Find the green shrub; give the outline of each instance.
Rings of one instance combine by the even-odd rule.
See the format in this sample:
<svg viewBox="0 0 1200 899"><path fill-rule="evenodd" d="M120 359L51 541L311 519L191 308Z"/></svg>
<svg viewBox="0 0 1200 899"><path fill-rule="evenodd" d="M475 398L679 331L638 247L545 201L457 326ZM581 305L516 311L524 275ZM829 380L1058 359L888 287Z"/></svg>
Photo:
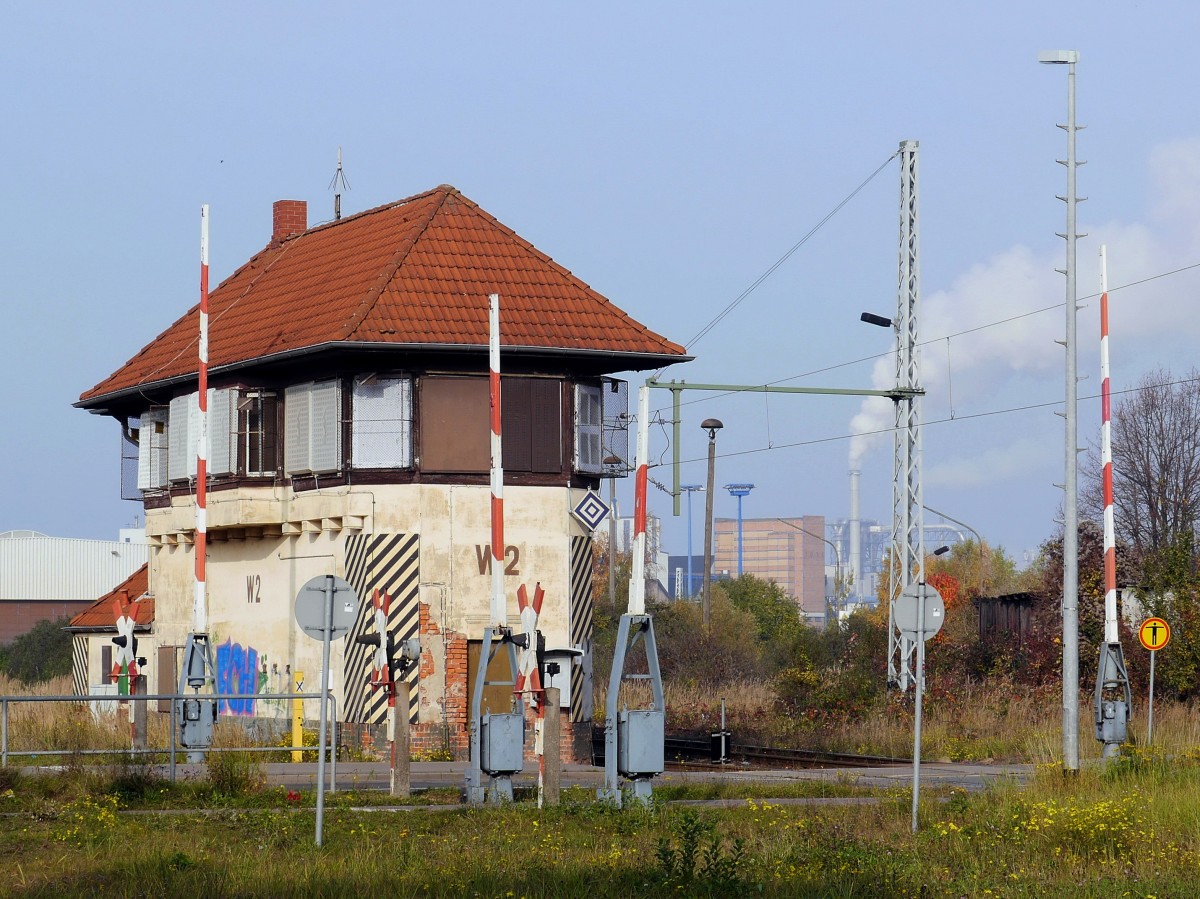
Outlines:
<svg viewBox="0 0 1200 899"><path fill-rule="evenodd" d="M708 895L740 895L742 891L740 871L745 855L744 842L739 836L728 843L715 832L715 825L689 810L669 821L671 836L658 838L656 853L659 871L665 886L692 894L696 888L703 888Z"/></svg>
<svg viewBox="0 0 1200 899"><path fill-rule="evenodd" d="M69 619L65 617L54 621L44 620L39 622L28 632L16 638L0 650L0 668L11 677L28 684L40 682L71 673L72 661L71 634L62 629L69 623Z"/></svg>
<svg viewBox="0 0 1200 899"><path fill-rule="evenodd" d="M266 781L265 773L257 753L247 750L253 744L238 723L223 722L218 724L213 746L222 750L206 752L205 759L209 783L216 794L231 797L247 793L256 793L262 790Z"/></svg>

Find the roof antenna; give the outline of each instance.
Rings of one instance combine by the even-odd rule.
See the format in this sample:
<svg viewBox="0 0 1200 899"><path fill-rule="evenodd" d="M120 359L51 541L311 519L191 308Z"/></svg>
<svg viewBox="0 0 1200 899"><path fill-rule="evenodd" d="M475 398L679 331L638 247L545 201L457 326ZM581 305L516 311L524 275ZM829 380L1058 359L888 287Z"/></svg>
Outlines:
<svg viewBox="0 0 1200 899"><path fill-rule="evenodd" d="M334 176L329 185L329 189L335 189L334 206L334 217L335 221L341 219L341 195L340 188L351 189L344 175L342 163L342 149L339 145L337 155L337 168Z"/></svg>

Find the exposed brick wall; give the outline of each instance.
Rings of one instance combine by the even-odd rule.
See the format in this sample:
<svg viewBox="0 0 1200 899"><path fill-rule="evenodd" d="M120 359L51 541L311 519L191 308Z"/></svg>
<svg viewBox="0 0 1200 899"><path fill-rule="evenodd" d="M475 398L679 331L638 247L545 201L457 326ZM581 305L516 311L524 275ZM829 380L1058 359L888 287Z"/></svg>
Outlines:
<svg viewBox="0 0 1200 899"><path fill-rule="evenodd" d="M431 615L428 604L419 603L419 631L423 650L418 665L421 687L419 702L421 717L430 719L411 727L410 744L414 757L439 755L448 749L456 760L468 760L470 749L468 694L468 638L457 632L443 632ZM571 722L568 712L565 708L561 715L561 740L560 757L564 763L588 764L591 760L591 722ZM387 739L386 724L364 729L359 736L365 754L370 754L371 748L379 758L387 758ZM445 642L445 696L426 692L427 679L438 674L434 648L440 648ZM536 715L525 703L526 734L525 759L534 760L534 730Z"/></svg>

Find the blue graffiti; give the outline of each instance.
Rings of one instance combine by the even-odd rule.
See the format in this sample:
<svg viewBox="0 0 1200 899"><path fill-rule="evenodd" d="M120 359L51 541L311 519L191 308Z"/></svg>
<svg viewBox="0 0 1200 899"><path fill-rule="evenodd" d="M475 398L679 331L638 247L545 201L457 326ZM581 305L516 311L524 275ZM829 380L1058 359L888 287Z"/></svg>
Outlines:
<svg viewBox="0 0 1200 899"><path fill-rule="evenodd" d="M258 653L254 647L243 648L241 644L233 643L228 638L224 644L218 645L216 652L216 687L218 693L252 697L258 692ZM220 700L218 706L220 714L247 716L255 714L255 699Z"/></svg>

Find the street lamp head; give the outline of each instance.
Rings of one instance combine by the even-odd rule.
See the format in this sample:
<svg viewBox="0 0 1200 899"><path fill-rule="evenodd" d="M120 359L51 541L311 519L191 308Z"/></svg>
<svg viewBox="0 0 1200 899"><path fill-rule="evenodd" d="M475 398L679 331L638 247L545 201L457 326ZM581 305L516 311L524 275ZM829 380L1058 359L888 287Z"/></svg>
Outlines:
<svg viewBox="0 0 1200 899"><path fill-rule="evenodd" d="M705 486L698 484L680 484L680 490L688 493L695 492L705 492Z"/></svg>
<svg viewBox="0 0 1200 899"><path fill-rule="evenodd" d="M951 547L947 545L944 545L933 551L933 556L940 556L950 551Z"/></svg>
<svg viewBox="0 0 1200 899"><path fill-rule="evenodd" d="M753 484L739 483L741 484L728 484L723 487L733 496L737 497L749 495L751 491L756 486Z"/></svg>
<svg viewBox="0 0 1200 899"><path fill-rule="evenodd" d="M1038 62L1044 64L1073 64L1078 62L1079 58L1079 52L1074 50L1057 50L1053 51L1041 51L1038 55Z"/></svg>
<svg viewBox="0 0 1200 899"><path fill-rule="evenodd" d="M863 312L860 316L860 321L881 327L891 327L893 324L893 319L868 312Z"/></svg>
<svg viewBox="0 0 1200 899"><path fill-rule="evenodd" d="M710 441L715 440L716 432L723 428L723 423L719 420L714 418L710 418L704 420L700 425L702 429L708 431Z"/></svg>

